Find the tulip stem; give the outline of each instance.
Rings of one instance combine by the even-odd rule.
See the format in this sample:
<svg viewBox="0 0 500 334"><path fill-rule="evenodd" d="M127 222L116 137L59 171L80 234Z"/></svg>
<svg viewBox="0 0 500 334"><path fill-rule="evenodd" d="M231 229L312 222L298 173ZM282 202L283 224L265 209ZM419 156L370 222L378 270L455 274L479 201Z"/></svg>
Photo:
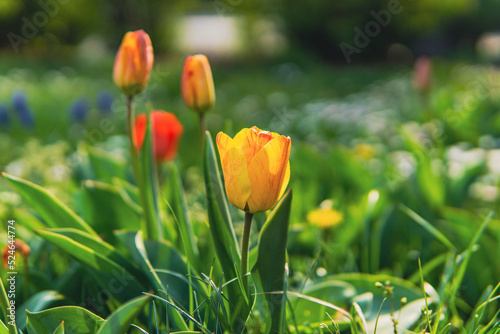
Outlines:
<svg viewBox="0 0 500 334"><path fill-rule="evenodd" d="M246 293L250 300L250 292L248 284L248 278L247 274L249 269L248 266L249 241L252 221L253 213L245 212L244 229L242 237L241 268L242 282Z"/></svg>
<svg viewBox="0 0 500 334"><path fill-rule="evenodd" d="M144 184L141 173L138 158L138 154L136 151L133 139L134 121L133 96L127 94L126 99L127 125L129 143L130 153L133 169L136 180L137 185L139 189L140 198L142 203L144 215L145 228L143 228L144 238L148 239L152 238L154 234L153 227L151 223L151 218L149 214L147 207L148 202L147 197L144 191Z"/></svg>
<svg viewBox="0 0 500 334"><path fill-rule="evenodd" d="M127 94L126 99L126 105L127 121L127 125L129 144L131 158L134 170L134 173L137 174L137 156L134 145L133 138L134 119L133 104L133 96L128 96Z"/></svg>
<svg viewBox="0 0 500 334"><path fill-rule="evenodd" d="M204 146L205 138L205 132L206 128L205 119L205 115L202 111L198 113L199 117L199 125L200 135L201 139L202 147Z"/></svg>

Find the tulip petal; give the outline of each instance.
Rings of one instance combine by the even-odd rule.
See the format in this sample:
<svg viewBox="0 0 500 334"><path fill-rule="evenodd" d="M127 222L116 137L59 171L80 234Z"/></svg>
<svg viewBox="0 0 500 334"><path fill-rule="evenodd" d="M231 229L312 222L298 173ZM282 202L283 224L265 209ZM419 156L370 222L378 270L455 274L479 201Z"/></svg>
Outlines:
<svg viewBox="0 0 500 334"><path fill-rule="evenodd" d="M286 167L285 174L283 180L282 185L279 196L278 195L278 200L282 197L288 185L290 177L290 164L289 160Z"/></svg>
<svg viewBox="0 0 500 334"><path fill-rule="evenodd" d="M231 203L240 209L245 210L247 205L247 201L252 191L252 185L249 179L246 159L242 152L237 147L232 147L223 155L221 155L222 166L227 197ZM219 147L219 141L217 141L218 148L220 154L221 150Z"/></svg>
<svg viewBox="0 0 500 334"><path fill-rule="evenodd" d="M273 139L273 134L267 131L263 131L255 126L249 129L247 128L241 130L234 138L234 146L239 147L245 156L248 164L249 164L255 156L267 143Z"/></svg>
<svg viewBox="0 0 500 334"><path fill-rule="evenodd" d="M153 132L155 134L153 143L154 143L155 160L159 161L169 161L175 158L177 151L180 138L183 132L183 127L174 114L167 112L155 110L151 112L152 123L154 127Z"/></svg>
<svg viewBox="0 0 500 334"><path fill-rule="evenodd" d="M199 54L200 55L188 56L186 60L183 71L181 83L183 98L187 106L199 112L205 112L213 108L215 101L215 92L212 74L208 60L206 56Z"/></svg>
<svg viewBox="0 0 500 334"><path fill-rule="evenodd" d="M216 142L220 157L221 161L225 156L228 150L234 147L233 139L231 138L226 134L222 132L218 132L216 139Z"/></svg>
<svg viewBox="0 0 500 334"><path fill-rule="evenodd" d="M146 114L139 114L136 118L134 122L133 140L135 148L138 152L141 149L144 142L146 130L147 122L148 119Z"/></svg>
<svg viewBox="0 0 500 334"><path fill-rule="evenodd" d="M143 91L149 79L151 70L153 65L154 56L151 41L148 35L143 30L126 33L116 56L113 73L113 78L116 85L120 87L125 94L131 96L135 95Z"/></svg>
<svg viewBox="0 0 500 334"><path fill-rule="evenodd" d="M270 141L257 153L248 166L248 176L252 187L252 191L248 201L248 207L250 213L268 210L275 205L287 184L289 177L289 167L288 163L291 143L290 138L281 136Z"/></svg>

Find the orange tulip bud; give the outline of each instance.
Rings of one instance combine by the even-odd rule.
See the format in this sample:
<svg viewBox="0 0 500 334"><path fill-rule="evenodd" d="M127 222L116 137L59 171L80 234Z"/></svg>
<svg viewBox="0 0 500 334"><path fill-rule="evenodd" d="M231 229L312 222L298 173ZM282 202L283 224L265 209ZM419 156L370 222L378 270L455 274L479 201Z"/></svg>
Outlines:
<svg viewBox="0 0 500 334"><path fill-rule="evenodd" d="M265 211L273 207L282 196L288 184L290 176L290 169L289 158L292 139L278 134L260 130L256 126L250 129L246 128L241 130L233 139L221 132L217 135L216 141L221 160L227 197L231 203L240 209L250 213Z"/></svg>
<svg viewBox="0 0 500 334"><path fill-rule="evenodd" d="M181 85L183 98L186 105L190 108L198 112L205 112L211 110L215 103L215 92L211 69L207 57L200 54L201 55L188 56L184 66Z"/></svg>
<svg viewBox="0 0 500 334"><path fill-rule="evenodd" d="M116 85L121 88L124 93L128 96L133 96L138 94L144 90L148 82L153 64L154 57L152 44L149 36L142 30L131 32L127 32L124 37L115 59L113 78Z"/></svg>
<svg viewBox="0 0 500 334"><path fill-rule="evenodd" d="M183 132L183 127L174 114L163 111L153 110L151 113L151 122L153 137L153 149L155 160L160 162L173 160L176 155L180 138ZM147 121L147 114L141 114L136 117L134 126L133 139L136 150L139 151L142 147L145 137Z"/></svg>
<svg viewBox="0 0 500 334"><path fill-rule="evenodd" d="M19 253L23 256L24 260L26 260L28 255L30 254L31 250L30 248L26 243L19 239L15 239L14 243L8 243L4 248L2 251L2 260L3 266L6 270L9 266L9 256L15 256L15 254L19 254Z"/></svg>

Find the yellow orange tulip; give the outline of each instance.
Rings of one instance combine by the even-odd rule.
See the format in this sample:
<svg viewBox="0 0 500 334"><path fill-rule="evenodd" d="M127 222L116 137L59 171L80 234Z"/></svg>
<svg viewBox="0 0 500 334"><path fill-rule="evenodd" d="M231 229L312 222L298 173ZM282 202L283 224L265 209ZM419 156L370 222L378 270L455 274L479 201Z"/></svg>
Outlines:
<svg viewBox="0 0 500 334"><path fill-rule="evenodd" d="M142 30L127 32L124 37L115 59L113 77L115 84L128 96L133 96L138 94L144 90L148 82L153 64L154 57L152 44L149 35Z"/></svg>
<svg viewBox="0 0 500 334"><path fill-rule="evenodd" d="M181 85L183 98L186 105L190 108L201 113L211 110L215 103L215 92L211 69L207 57L204 55L196 55L187 57L183 70Z"/></svg>
<svg viewBox="0 0 500 334"><path fill-rule="evenodd" d="M242 129L233 139L221 132L217 136L217 145L221 160L227 197L232 204L248 213L253 213L267 210L273 207L282 196L288 184L290 176L290 170L289 159L291 143L291 139L276 133L261 130L256 127Z"/></svg>

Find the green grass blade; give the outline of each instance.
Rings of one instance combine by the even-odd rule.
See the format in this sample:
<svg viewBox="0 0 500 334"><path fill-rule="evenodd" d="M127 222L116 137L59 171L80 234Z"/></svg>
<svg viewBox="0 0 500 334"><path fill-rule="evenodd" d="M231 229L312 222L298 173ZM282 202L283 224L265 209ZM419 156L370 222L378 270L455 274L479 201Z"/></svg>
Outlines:
<svg viewBox="0 0 500 334"><path fill-rule="evenodd" d="M451 251L456 252L455 246L447 239L445 235L436 228L433 225L409 208L402 204L400 204L400 209L417 223L425 229L437 239L445 246Z"/></svg>
<svg viewBox="0 0 500 334"><path fill-rule="evenodd" d="M336 311L340 313L345 316L348 320L352 322L353 320L351 314L343 309L343 308L337 306L329 302L313 297L299 293L291 291L290 292L289 290L288 295L303 299L316 304L321 305Z"/></svg>
<svg viewBox="0 0 500 334"><path fill-rule="evenodd" d="M358 315L360 319L363 326L363 329L364 333L369 333L368 328L367 322L362 310L358 303L354 302L352 306L354 312L352 312L350 312L354 314L354 313Z"/></svg>
<svg viewBox="0 0 500 334"><path fill-rule="evenodd" d="M384 302L388 299L386 298L383 299L378 311L375 323L374 332L374 334L378 333L377 332L378 322L380 318L382 310L382 309Z"/></svg>
<svg viewBox="0 0 500 334"><path fill-rule="evenodd" d="M212 334L212 332L204 326L193 317L178 306L171 302L161 297L155 295L149 294L145 294L153 298L161 301L167 305L174 308L176 310L190 321L200 328L203 332L204 333L208 334ZM183 332L192 332L188 330L187 330Z"/></svg>
<svg viewBox="0 0 500 334"><path fill-rule="evenodd" d="M493 213L490 213L484 221L480 228L476 232L468 246L466 250L465 254L461 263L458 267L457 272L452 282L450 293L450 305L453 306L455 302L458 291L465 275L466 270L471 257L473 253L473 247L478 241L480 237L483 233L490 220L492 217Z"/></svg>
<svg viewBox="0 0 500 334"><path fill-rule="evenodd" d="M189 260L189 262L196 270L200 271L199 262L199 252L195 240L194 234L191 223L188 216L184 191L179 171L176 166L172 164L169 177L169 195L168 197L170 201L168 203L178 227L182 244L182 249Z"/></svg>

